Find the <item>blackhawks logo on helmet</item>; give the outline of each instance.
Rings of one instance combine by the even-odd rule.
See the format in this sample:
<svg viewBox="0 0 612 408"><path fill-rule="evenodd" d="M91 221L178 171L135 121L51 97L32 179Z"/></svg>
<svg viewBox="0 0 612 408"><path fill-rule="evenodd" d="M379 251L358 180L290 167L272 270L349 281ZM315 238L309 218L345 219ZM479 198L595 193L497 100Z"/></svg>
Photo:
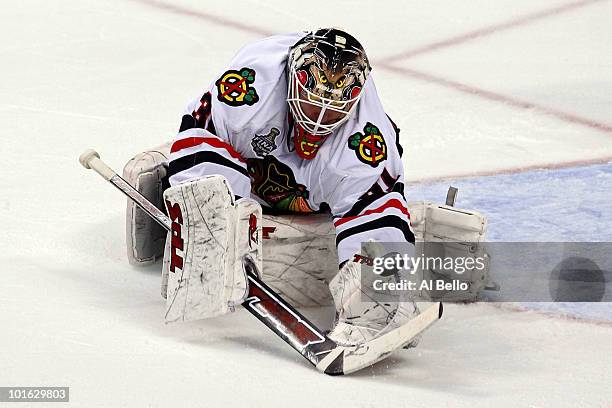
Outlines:
<svg viewBox="0 0 612 408"><path fill-rule="evenodd" d="M380 162L384 161L387 157L387 147L384 139L378 127L369 122L364 126L364 133L358 132L350 136L348 143L349 148L355 151L357 158L364 163L368 164L373 167L377 167Z"/></svg>
<svg viewBox="0 0 612 408"><path fill-rule="evenodd" d="M251 106L259 101L259 97L255 89L252 85L254 83L256 74L254 70L247 67L243 67L239 71L233 70L226 71L215 83L218 93L218 100L228 105L235 107L245 105Z"/></svg>

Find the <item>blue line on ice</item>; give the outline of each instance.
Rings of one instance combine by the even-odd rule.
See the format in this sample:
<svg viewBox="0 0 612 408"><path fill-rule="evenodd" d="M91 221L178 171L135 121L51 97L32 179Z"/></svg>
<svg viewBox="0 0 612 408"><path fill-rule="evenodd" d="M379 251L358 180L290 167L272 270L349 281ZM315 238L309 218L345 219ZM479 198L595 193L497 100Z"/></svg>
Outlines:
<svg viewBox="0 0 612 408"><path fill-rule="evenodd" d="M487 215L489 223L486 240L496 242L612 242L612 163L556 170L540 170L514 174L478 177L408 186L406 193L408 201L426 200L443 203L449 184L459 188L457 207L477 210ZM612 303L522 303L523 306L596 319L612 320Z"/></svg>

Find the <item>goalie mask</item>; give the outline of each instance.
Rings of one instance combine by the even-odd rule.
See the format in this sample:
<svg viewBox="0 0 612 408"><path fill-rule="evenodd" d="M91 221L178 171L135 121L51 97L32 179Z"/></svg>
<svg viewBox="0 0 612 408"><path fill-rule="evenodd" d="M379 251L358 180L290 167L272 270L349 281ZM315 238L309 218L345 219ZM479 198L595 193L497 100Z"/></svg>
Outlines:
<svg viewBox="0 0 612 408"><path fill-rule="evenodd" d="M360 43L352 36L338 29L321 29L310 33L291 48L288 63L288 101L291 113L296 123L294 131L294 143L297 155L305 159L312 159L327 136L349 119L350 115L357 105L364 85L371 68L364 50Z"/></svg>

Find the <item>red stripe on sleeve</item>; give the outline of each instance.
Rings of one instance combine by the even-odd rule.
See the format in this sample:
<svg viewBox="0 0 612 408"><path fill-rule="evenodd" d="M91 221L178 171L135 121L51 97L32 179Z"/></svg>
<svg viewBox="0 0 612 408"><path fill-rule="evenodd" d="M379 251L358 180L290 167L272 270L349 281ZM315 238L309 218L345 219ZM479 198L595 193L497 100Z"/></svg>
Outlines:
<svg viewBox="0 0 612 408"><path fill-rule="evenodd" d="M410 215L407 209L400 200L396 199L391 199L381 206L375 209L365 211L364 213L354 216L344 218L340 218L338 221L334 222L334 226L337 227L347 222L360 217L376 213L380 213L384 212L387 208L395 208L399 210L410 218Z"/></svg>
<svg viewBox="0 0 612 408"><path fill-rule="evenodd" d="M226 150L232 157L244 163L246 162L238 152L229 144L217 138L211 137L190 137L174 142L171 148L171 153L174 153L184 149L197 146L201 144L207 144L214 147L218 148L222 148Z"/></svg>

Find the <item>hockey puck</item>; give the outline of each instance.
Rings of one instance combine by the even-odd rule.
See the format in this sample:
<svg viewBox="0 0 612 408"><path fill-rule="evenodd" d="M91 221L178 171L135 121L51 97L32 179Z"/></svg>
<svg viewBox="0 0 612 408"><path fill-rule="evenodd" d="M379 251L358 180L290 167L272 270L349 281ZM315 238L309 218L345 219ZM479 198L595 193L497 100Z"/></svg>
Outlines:
<svg viewBox="0 0 612 408"><path fill-rule="evenodd" d="M564 260L556 266L552 272L549 286L551 298L557 302L597 302L603 299L605 292L606 283L603 271L599 267L595 262L587 258L581 257L571 257Z"/></svg>

